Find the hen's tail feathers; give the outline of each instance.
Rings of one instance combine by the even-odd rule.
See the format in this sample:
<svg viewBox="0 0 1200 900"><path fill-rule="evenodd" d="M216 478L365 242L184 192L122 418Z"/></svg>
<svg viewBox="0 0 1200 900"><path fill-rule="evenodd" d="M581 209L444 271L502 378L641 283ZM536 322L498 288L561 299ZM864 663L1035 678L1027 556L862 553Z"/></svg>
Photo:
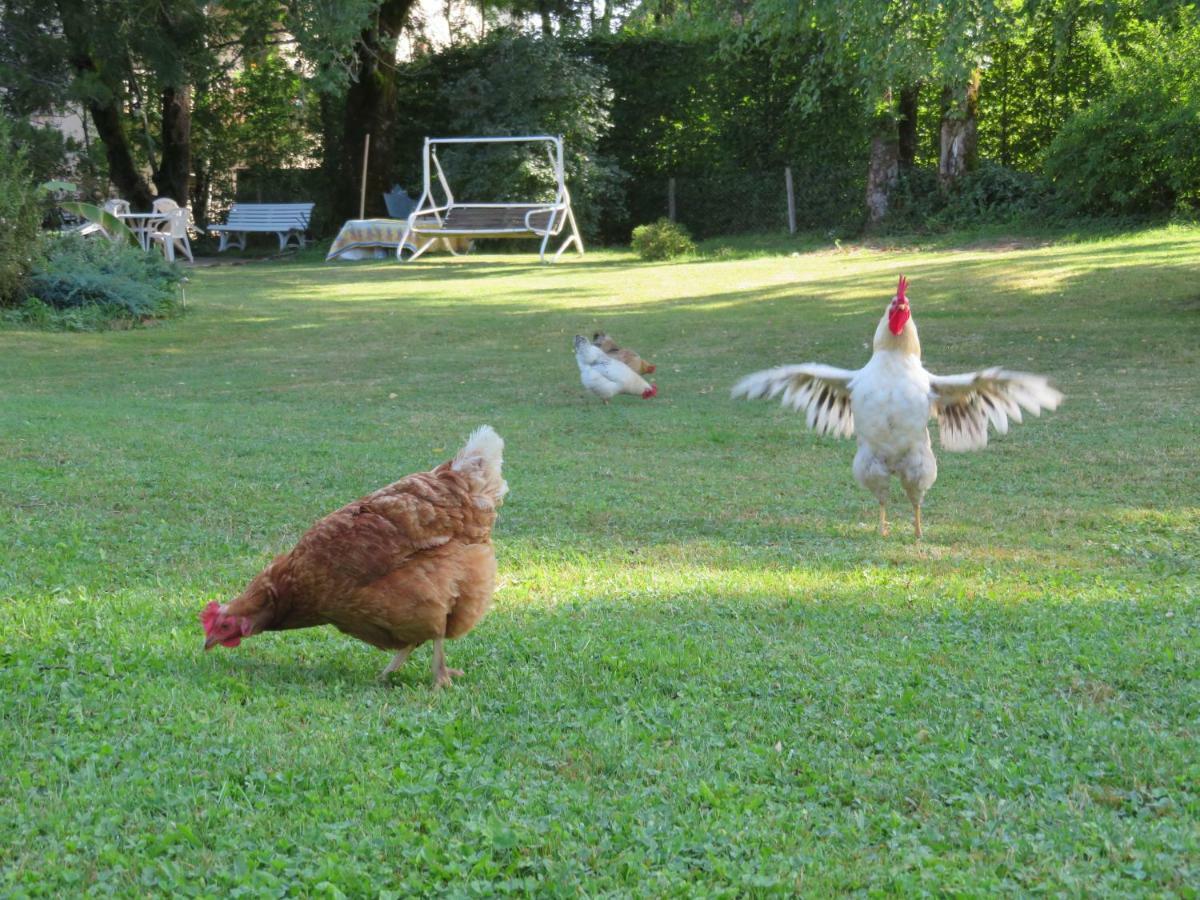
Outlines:
<svg viewBox="0 0 1200 900"><path fill-rule="evenodd" d="M487 498L494 505L498 506L508 491L508 486L502 475L502 454L505 441L489 426L485 425L476 429L453 460L452 469L469 477L474 492Z"/></svg>

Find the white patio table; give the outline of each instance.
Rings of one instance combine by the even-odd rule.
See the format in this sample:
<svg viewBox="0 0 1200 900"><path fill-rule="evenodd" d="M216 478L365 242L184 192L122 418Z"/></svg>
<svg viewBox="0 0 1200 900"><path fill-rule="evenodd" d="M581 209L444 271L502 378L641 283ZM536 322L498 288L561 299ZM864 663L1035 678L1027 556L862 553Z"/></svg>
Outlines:
<svg viewBox="0 0 1200 900"><path fill-rule="evenodd" d="M149 250L150 244L150 234L158 229L159 224L165 223L166 219L161 212L119 213L118 218L125 222L125 223L135 235L143 250Z"/></svg>

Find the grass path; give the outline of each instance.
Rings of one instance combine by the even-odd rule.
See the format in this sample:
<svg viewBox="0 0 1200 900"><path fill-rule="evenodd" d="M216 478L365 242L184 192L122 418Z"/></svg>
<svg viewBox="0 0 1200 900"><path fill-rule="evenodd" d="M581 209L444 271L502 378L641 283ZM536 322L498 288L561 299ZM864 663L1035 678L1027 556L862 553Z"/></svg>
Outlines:
<svg viewBox="0 0 1200 900"><path fill-rule="evenodd" d="M651 266L609 251L546 268L525 257L430 258L417 264L257 264L193 272L187 317L140 331L76 335L0 331L0 759L0 895L342 895L485 894L742 895L868 891L1181 893L1200 885L1200 479L1196 473L1200 369L1200 230L1170 229L1096 241L1018 249L860 249ZM467 674L451 692L431 693L425 649L386 687L373 682L387 657L329 629L259 636L236 650L202 654L197 612L208 599L226 599L319 515L400 475L438 463L483 421L504 435L510 495L496 532L502 582L491 617L447 653ZM1069 399L1058 412L1025 422L979 455L940 454L941 474L926 503L927 541L914 547L898 489L892 538L876 536L874 500L851 480L852 444L814 437L778 406L730 402L729 385L756 367L809 360L857 367L899 272L906 273L929 368L944 373L996 363L1050 374ZM659 399L598 405L579 389L570 338L602 327L658 363Z"/></svg>

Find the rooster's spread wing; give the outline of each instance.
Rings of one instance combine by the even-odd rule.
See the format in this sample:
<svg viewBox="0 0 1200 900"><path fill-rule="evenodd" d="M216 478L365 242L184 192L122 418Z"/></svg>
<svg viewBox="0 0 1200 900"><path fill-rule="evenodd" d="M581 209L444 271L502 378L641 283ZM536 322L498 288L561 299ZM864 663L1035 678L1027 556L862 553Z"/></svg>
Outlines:
<svg viewBox="0 0 1200 900"><path fill-rule="evenodd" d="M858 372L820 364L809 363L798 365L786 365L754 373L745 377L733 387L732 396L750 399L773 398L782 393L782 405L805 412L808 426L819 433L842 437L852 436L854 428L849 384Z"/></svg>
<svg viewBox="0 0 1200 900"><path fill-rule="evenodd" d="M989 423L1001 434L1007 433L1009 418L1018 423L1022 422L1021 408L1038 415L1042 409L1056 409L1064 396L1051 386L1044 376L989 367L982 371L946 376L930 376L933 411L938 420L942 446L949 451L964 451L982 449L987 445Z"/></svg>

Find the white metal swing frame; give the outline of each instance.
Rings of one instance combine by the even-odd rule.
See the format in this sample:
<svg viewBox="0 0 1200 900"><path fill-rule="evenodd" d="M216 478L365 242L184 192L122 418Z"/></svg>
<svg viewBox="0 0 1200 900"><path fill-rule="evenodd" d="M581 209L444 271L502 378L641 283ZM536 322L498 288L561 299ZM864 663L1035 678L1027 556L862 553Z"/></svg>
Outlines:
<svg viewBox="0 0 1200 900"><path fill-rule="evenodd" d="M561 136L533 135L529 136L494 137L426 138L423 153L423 193L408 220L405 232L397 249L397 259L403 262L418 259L437 239L452 237L481 238L541 238L540 258L544 263L550 239L559 235L569 225L569 234L551 258L556 261L573 243L581 256L585 251L572 209L570 195L565 182L563 142ZM486 203L456 201L437 156L437 146L447 144L495 144L499 143L546 143L545 148L556 177L556 193L554 201ZM446 201L439 205L434 198L432 177L435 172ZM412 251L410 256L403 256L405 249Z"/></svg>

